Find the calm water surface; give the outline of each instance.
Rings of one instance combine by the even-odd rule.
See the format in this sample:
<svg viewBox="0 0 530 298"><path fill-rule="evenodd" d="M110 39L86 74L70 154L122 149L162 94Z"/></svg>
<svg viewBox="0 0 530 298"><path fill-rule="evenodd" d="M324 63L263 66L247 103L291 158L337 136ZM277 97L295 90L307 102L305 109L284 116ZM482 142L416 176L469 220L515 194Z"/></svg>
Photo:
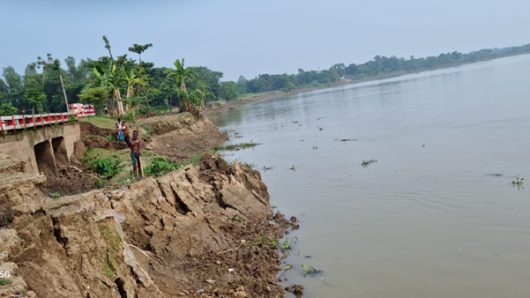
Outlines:
<svg viewBox="0 0 530 298"><path fill-rule="evenodd" d="M272 204L285 214L298 216L302 228L289 235L298 239L294 254L286 260L296 267L285 275L291 283L303 283L307 297L496 297L530 297L530 194L528 189L518 189L511 184L515 176L530 178L530 55L525 55L449 69L318 91L245 106L226 114L218 120L222 128L232 133L238 132L243 138L231 138L233 143L252 141L262 144L254 148L226 154L228 158L255 164L256 168L273 167L261 173L270 190ZM324 271L322 277L305 278L300 275L300 264L308 264ZM361 162L370 158L378 161L363 169ZM339 139L357 139L342 143Z"/></svg>

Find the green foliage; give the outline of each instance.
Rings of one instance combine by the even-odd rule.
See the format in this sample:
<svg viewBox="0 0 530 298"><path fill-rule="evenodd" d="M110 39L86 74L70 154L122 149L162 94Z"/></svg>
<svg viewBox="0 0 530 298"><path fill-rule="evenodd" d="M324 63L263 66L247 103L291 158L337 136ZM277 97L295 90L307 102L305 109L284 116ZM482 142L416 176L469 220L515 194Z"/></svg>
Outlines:
<svg viewBox="0 0 530 298"><path fill-rule="evenodd" d="M46 94L43 87L42 82L41 75L36 72L36 64L32 64L28 65L24 79L24 86L25 90L24 93L24 97L32 108L33 108L38 112L43 112L44 103L46 102L47 98Z"/></svg>
<svg viewBox="0 0 530 298"><path fill-rule="evenodd" d="M155 157L147 167L145 167L144 171L146 175L151 176L158 177L175 170L179 167L177 164L172 161L162 157Z"/></svg>
<svg viewBox="0 0 530 298"><path fill-rule="evenodd" d="M106 87L100 86L95 87L87 86L79 92L79 99L84 102L94 104L97 110L101 110L107 103L109 99L109 91Z"/></svg>
<svg viewBox="0 0 530 298"><path fill-rule="evenodd" d="M176 60L173 68L154 67L153 63L142 61L141 56L152 44L133 44L128 50L138 55L138 59L130 59L126 55L114 56L109 39L103 35L104 48L109 52L107 56L77 62L73 57L67 57L63 63L49 54L28 64L23 75L18 74L12 66L4 68L0 82L0 103L8 103L19 110L31 110L53 112L62 112L66 110L60 79L63 78L67 96L70 103L82 101L94 104L100 112L104 106L109 106L109 112L124 115L127 111L134 116L138 114L151 115L153 111L169 110L178 104L184 111L198 111L205 102L236 99L243 94L253 94L271 91L283 91L288 92L299 88L328 86L342 82L354 82L364 80L381 78L420 71L452 66L523 53L530 53L530 44L516 47L485 49L468 53L451 52L423 58L388 57L379 55L364 63L347 65L342 63L338 63L320 71L299 69L296 74L261 74L251 80L241 76L236 82L229 81L221 82L224 73L202 66L184 67L184 59ZM5 106L2 114L15 111Z"/></svg>
<svg viewBox="0 0 530 298"><path fill-rule="evenodd" d="M240 95L238 86L235 82L231 81L227 81L229 82L222 82L220 83L219 94L219 99L229 100L234 99L235 99Z"/></svg>
<svg viewBox="0 0 530 298"><path fill-rule="evenodd" d="M97 225L101 238L105 242L106 246L106 253L100 255L101 261L101 269L107 277L112 278L117 274L120 267L121 259L123 248L122 240L117 231L111 226L105 224L101 223Z"/></svg>
<svg viewBox="0 0 530 298"><path fill-rule="evenodd" d="M15 107L10 103L1 103L0 106L0 116L13 115L17 113L17 108Z"/></svg>
<svg viewBox="0 0 530 298"><path fill-rule="evenodd" d="M8 285L11 284L11 280L10 279L0 278L0 286Z"/></svg>
<svg viewBox="0 0 530 298"><path fill-rule="evenodd" d="M86 159L85 161L88 167L93 171L97 173L102 178L108 179L118 174L122 168L120 159L114 156L106 156L102 157L98 157L91 159Z"/></svg>
<svg viewBox="0 0 530 298"><path fill-rule="evenodd" d="M61 193L59 192L52 192L48 194L50 198L55 199L59 199L61 197Z"/></svg>
<svg viewBox="0 0 530 298"><path fill-rule="evenodd" d="M108 117L102 116L92 116L94 117L89 117L81 119L80 121L87 122L101 128L114 130L115 128L116 120L113 119Z"/></svg>
<svg viewBox="0 0 530 298"><path fill-rule="evenodd" d="M134 43L133 46L132 46L127 49L131 52L138 54L139 58L139 64L141 64L142 63L141 58L141 54L149 48L153 46L153 44L151 43L146 44L142 45Z"/></svg>

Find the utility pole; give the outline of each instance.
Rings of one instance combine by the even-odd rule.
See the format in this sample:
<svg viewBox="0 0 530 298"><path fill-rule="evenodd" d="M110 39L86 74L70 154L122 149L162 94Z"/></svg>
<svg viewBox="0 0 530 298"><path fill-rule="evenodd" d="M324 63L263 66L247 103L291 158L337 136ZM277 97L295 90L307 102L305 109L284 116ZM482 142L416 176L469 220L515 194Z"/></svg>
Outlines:
<svg viewBox="0 0 530 298"><path fill-rule="evenodd" d="M67 111L68 113L70 112L69 109L68 101L64 85L62 74L59 74L61 85L63 93L66 106Z"/></svg>

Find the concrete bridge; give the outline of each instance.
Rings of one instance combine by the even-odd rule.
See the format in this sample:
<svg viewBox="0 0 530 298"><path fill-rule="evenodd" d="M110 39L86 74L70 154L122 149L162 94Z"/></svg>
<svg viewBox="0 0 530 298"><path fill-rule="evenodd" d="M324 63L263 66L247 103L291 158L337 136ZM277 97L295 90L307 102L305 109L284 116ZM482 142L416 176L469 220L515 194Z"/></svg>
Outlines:
<svg viewBox="0 0 530 298"><path fill-rule="evenodd" d="M74 144L81 139L80 124L76 122L47 126L31 129L17 130L6 135L0 135L0 153L10 155L20 160L25 162L24 172L37 174L43 172L45 168L57 170L57 161L69 162L74 152Z"/></svg>

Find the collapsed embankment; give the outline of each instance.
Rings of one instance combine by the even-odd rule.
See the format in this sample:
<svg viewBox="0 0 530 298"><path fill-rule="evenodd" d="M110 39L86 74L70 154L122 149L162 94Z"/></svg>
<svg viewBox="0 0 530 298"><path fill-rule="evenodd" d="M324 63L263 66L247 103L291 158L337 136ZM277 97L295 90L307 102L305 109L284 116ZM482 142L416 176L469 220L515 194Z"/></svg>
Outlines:
<svg viewBox="0 0 530 298"><path fill-rule="evenodd" d="M280 214L273 215L267 190L258 172L238 163L230 165L215 155L205 155L198 165L190 165L159 178L147 178L118 189L97 189L84 193L53 199L48 197L41 189L46 180L45 176L23 173L23 163L2 154L0 161L0 271L9 272L11 278L0 278L0 297L274 297L283 295L283 290L279 284L276 275L279 270L280 258L277 247L278 241L287 231L289 224Z"/></svg>
<svg viewBox="0 0 530 298"><path fill-rule="evenodd" d="M13 295L47 297L155 297L200 296L273 297L283 293L276 279L280 258L277 249L277 241L289 228L284 220L274 221L266 187L257 172L239 164L228 165L223 159L207 155L199 166L189 166L157 179L147 178L120 190L97 190L54 200L46 197L36 186L44 181L44 177L17 172L16 160L0 175L1 225L0 233L1 243L0 269L10 271L12 276L8 284L0 287L0 295Z"/></svg>

